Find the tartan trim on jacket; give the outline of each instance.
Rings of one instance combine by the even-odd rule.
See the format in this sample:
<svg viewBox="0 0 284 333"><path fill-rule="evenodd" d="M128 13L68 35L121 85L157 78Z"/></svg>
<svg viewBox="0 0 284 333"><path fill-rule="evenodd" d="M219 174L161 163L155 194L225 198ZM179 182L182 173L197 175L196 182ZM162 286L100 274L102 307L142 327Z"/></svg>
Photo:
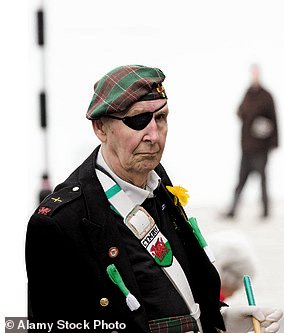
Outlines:
<svg viewBox="0 0 284 333"><path fill-rule="evenodd" d="M149 321L150 332L153 333L184 333L191 332L195 333L199 332L198 326L196 321L192 316L188 315L183 315L185 316L178 316L158 319Z"/></svg>

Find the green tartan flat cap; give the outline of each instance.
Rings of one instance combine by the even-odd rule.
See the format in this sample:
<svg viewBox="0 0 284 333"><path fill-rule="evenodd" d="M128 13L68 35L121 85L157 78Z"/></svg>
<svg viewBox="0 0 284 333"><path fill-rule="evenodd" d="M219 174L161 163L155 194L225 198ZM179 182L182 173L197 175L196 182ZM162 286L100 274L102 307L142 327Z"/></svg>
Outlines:
<svg viewBox="0 0 284 333"><path fill-rule="evenodd" d="M115 68L100 79L94 86L94 94L88 109L86 116L89 120L97 119L102 116L122 112L126 110L134 103L138 101L146 100L163 99L167 98L162 83L166 77L161 70L157 68L153 68L139 65L127 65Z"/></svg>

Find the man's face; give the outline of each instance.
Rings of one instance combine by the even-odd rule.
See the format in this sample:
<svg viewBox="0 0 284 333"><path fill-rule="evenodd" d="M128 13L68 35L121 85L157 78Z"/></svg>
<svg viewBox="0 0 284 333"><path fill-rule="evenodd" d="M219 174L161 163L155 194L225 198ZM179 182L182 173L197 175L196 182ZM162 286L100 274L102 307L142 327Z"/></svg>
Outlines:
<svg viewBox="0 0 284 333"><path fill-rule="evenodd" d="M111 167L115 171L127 178L127 175L133 175L137 173L147 173L155 168L160 163L164 148L168 129L167 122L168 108L166 104L162 109L154 113L150 122L143 130L134 130L129 127L120 120L105 118L102 119L105 129L105 142L103 142L103 149L104 157ZM154 112L166 103L164 99L158 99L160 100L144 101L137 102L128 110L127 114L117 116L122 117L128 117L140 114L146 112Z"/></svg>

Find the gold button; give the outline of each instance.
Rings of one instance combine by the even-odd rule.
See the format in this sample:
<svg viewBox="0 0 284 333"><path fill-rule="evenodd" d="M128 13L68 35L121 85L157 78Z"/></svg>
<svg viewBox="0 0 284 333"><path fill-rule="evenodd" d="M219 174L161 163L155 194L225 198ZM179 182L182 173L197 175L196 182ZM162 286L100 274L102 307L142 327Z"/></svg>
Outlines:
<svg viewBox="0 0 284 333"><path fill-rule="evenodd" d="M106 298L101 298L100 303L100 305L104 307L108 305L109 304L109 300Z"/></svg>

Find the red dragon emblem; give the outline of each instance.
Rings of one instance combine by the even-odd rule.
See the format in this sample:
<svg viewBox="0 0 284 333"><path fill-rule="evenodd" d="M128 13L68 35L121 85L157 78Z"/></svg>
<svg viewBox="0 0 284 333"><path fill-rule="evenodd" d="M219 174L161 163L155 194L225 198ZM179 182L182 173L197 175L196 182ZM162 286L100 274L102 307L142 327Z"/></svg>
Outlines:
<svg viewBox="0 0 284 333"><path fill-rule="evenodd" d="M156 257L162 262L163 259L170 250L165 245L164 240L163 242L162 238L158 238L154 246L153 244L151 248L152 255L154 255Z"/></svg>
<svg viewBox="0 0 284 333"><path fill-rule="evenodd" d="M38 214L45 215L46 215L52 210L50 208L46 207L40 207L38 211Z"/></svg>

